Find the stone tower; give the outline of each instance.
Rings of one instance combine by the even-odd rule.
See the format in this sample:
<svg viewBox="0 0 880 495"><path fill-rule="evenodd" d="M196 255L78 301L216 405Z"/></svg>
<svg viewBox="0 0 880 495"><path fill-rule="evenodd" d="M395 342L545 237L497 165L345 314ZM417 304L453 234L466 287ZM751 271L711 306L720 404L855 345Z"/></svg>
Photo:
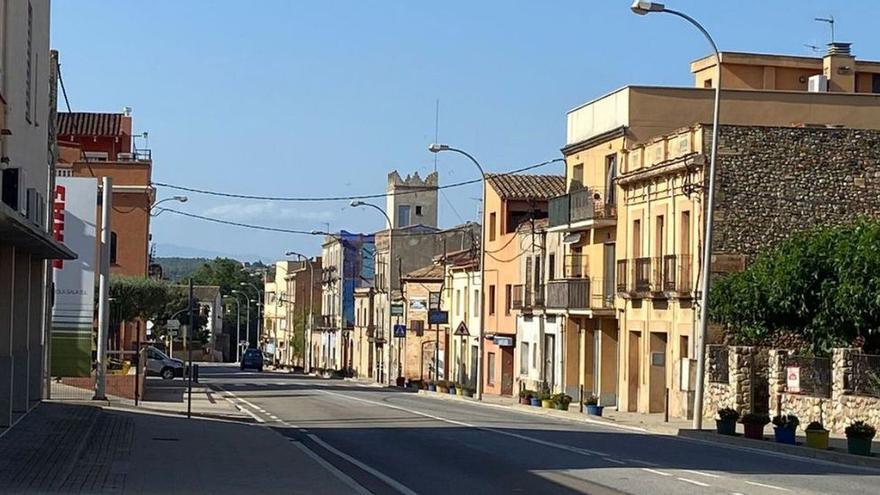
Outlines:
<svg viewBox="0 0 880 495"><path fill-rule="evenodd" d="M417 172L402 179L399 173L395 170L388 174L388 180L386 192L391 193L386 199L386 210L395 229L417 224L432 227L438 227L438 172L432 172L423 181Z"/></svg>

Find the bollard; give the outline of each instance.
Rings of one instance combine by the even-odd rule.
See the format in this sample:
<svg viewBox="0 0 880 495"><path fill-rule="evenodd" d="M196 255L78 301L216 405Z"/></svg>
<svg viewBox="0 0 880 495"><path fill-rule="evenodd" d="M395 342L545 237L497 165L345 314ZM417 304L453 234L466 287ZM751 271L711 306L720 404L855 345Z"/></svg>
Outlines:
<svg viewBox="0 0 880 495"><path fill-rule="evenodd" d="M193 380L195 383L199 383L199 365L194 363L193 368Z"/></svg>
<svg viewBox="0 0 880 495"><path fill-rule="evenodd" d="M584 390L583 385L579 385L579 412L583 414L584 402Z"/></svg>
<svg viewBox="0 0 880 495"><path fill-rule="evenodd" d="M665 390L664 407L664 422L668 423L669 421L669 389L668 386Z"/></svg>

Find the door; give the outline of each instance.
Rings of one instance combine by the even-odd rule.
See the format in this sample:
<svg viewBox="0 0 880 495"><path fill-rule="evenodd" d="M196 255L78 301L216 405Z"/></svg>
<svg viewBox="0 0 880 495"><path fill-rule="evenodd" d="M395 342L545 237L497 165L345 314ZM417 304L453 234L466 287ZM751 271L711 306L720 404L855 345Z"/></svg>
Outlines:
<svg viewBox="0 0 880 495"><path fill-rule="evenodd" d="M603 295L604 307L609 308L613 308L614 304L614 299L616 291L616 282L615 278L616 274L616 245L613 243L604 244L603 288Z"/></svg>
<svg viewBox="0 0 880 495"><path fill-rule="evenodd" d="M501 347L502 362L501 365L501 395L512 396L513 392L514 356L514 347Z"/></svg>
<svg viewBox="0 0 880 495"><path fill-rule="evenodd" d="M663 412L665 407L665 398L667 383L666 376L667 334L659 332L651 332L650 337L650 373L649 378L650 382L649 413L656 413Z"/></svg>
<svg viewBox="0 0 880 495"><path fill-rule="evenodd" d="M470 365L468 368L468 373L467 380L472 388L476 388L477 370L478 364L479 348L476 344L471 346L470 361Z"/></svg>
<svg viewBox="0 0 880 495"><path fill-rule="evenodd" d="M549 334L545 334L544 343L544 369L543 374L544 378L551 390L556 390L557 382L556 384L555 367L556 358L555 351L555 335Z"/></svg>
<svg viewBox="0 0 880 495"><path fill-rule="evenodd" d="M631 331L629 338L628 361L628 372L627 376L628 382L628 392L627 411L634 412L638 410L639 391L640 379L641 333L636 331Z"/></svg>

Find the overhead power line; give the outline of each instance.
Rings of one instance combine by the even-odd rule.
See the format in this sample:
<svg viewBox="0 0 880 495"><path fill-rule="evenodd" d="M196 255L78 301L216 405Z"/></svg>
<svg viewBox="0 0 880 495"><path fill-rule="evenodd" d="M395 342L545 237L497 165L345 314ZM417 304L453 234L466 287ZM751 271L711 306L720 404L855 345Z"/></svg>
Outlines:
<svg viewBox="0 0 880 495"><path fill-rule="evenodd" d="M344 201L385 198L391 196L410 194L414 194L428 190L442 190L481 182L482 179L474 179L435 187L415 188L411 190L362 195L315 197L298 197L264 196L222 192L177 185L160 182L152 182L152 185L193 193L230 198L267 201L300 202ZM503 173L491 174L493 177L511 175L531 170L565 160L561 158L557 158Z"/></svg>

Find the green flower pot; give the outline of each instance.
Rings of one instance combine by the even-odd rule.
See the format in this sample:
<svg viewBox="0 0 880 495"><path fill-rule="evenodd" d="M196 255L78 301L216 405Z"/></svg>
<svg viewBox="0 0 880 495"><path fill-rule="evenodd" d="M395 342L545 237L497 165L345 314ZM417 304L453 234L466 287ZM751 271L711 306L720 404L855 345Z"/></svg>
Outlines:
<svg viewBox="0 0 880 495"><path fill-rule="evenodd" d="M871 456L872 438L861 436L852 436L847 438L847 449L850 454L865 456Z"/></svg>

